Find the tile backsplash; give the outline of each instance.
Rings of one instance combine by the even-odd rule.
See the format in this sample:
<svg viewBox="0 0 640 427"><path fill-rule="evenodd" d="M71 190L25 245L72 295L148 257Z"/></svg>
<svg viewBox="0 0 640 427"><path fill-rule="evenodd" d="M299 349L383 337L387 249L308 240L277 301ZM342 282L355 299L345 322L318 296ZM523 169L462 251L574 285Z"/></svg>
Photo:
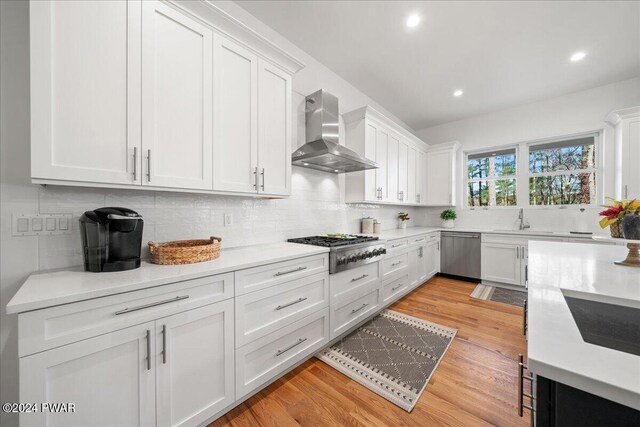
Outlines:
<svg viewBox="0 0 640 427"><path fill-rule="evenodd" d="M370 216L381 221L383 230L397 227L397 213L401 211L410 212L412 225L419 225L420 212L426 212L425 208L343 203L343 180L340 176L303 168L294 167L292 177L292 195L287 199L270 199L229 196L149 191L47 186L38 188L38 213L45 214L73 213L73 233L66 235L38 236L39 260L39 269L61 268L82 264L81 246L77 220L83 212L105 206L118 206L132 208L144 217L143 255L147 256L146 243L151 240L164 241L218 236L222 238L223 248L282 241L289 238L329 232L345 232L356 233L360 231L360 217ZM224 227L224 216L227 212L233 215L233 222L231 226Z"/></svg>

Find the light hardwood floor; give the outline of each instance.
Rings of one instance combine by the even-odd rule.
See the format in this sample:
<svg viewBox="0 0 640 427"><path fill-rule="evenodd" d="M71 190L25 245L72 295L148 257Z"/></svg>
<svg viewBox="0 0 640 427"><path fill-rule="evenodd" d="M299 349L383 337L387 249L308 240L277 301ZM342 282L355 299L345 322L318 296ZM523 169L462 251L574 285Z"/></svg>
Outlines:
<svg viewBox="0 0 640 427"><path fill-rule="evenodd" d="M522 309L504 304L473 299L469 295L476 284L440 277L436 277L393 305L390 309L458 329L458 333L412 412L408 413L318 360L313 358L214 422L210 426L400 426L482 426L486 425L509 426L528 426L528 417L520 418L517 414L517 367L518 353L526 354L526 342L522 334Z"/></svg>

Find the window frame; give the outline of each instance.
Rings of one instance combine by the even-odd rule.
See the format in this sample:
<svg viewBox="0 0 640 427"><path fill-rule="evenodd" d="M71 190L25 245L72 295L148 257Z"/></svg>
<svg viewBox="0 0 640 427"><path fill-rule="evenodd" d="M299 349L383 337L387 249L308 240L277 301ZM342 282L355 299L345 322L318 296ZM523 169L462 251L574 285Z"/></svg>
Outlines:
<svg viewBox="0 0 640 427"><path fill-rule="evenodd" d="M525 208L532 209L579 209L585 207L595 207L603 203L603 196L605 175L604 152L602 144L603 130L599 129L590 131L526 141L515 143L463 151L461 169L463 176L461 181L463 186L461 193L462 203L462 208L470 210L485 210L500 209L504 210ZM494 178L490 180L501 179L516 179L516 205L510 206L470 206L468 202L468 181L478 181L482 179L468 179L468 156L477 154L510 149L515 149L516 155L516 175ZM530 147L586 137L594 137L595 159L596 168L538 173L531 173L529 166ZM596 173L595 195L588 204L530 205L529 179L536 176L569 175L579 173Z"/></svg>
<svg viewBox="0 0 640 427"><path fill-rule="evenodd" d="M504 145L506 146L495 147L469 151L465 151L463 157L464 167L462 168L464 173L463 186L464 191L462 194L464 204L463 206L471 210L482 210L498 208L503 209L518 207L518 203L520 195L519 192L518 187L520 168L520 162L519 145ZM470 182L494 181L503 180L508 180L511 179L515 180L516 192L515 191L516 201L516 205L510 206L473 206L469 205L469 200L468 187ZM468 169L468 161L470 156L481 154L487 154L493 151L504 151L506 150L514 150L516 161L516 174L491 177L477 178L469 178Z"/></svg>

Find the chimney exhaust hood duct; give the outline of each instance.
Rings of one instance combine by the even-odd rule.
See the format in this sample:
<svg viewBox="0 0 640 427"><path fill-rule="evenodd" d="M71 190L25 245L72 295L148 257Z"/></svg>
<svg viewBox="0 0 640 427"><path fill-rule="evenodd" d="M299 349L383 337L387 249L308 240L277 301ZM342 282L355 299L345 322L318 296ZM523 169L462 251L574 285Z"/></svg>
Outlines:
<svg viewBox="0 0 640 427"><path fill-rule="evenodd" d="M378 167L376 163L361 156L357 153L339 144L339 125L338 98L322 89L306 97L305 115L306 125L306 143L292 154L292 164L295 165L333 173L342 173L374 169Z"/></svg>

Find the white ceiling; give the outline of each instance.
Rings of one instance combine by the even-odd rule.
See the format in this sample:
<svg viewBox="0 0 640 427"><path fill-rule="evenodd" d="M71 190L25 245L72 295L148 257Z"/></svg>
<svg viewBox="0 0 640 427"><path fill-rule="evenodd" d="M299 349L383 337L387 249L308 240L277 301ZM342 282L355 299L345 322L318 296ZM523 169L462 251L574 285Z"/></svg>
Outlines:
<svg viewBox="0 0 640 427"><path fill-rule="evenodd" d="M270 1L237 1L245 9L334 71L416 130L508 107L590 88L640 75L640 2L586 1L495 1L430 2L425 1ZM405 26L406 17L417 12L423 19L418 27L410 29ZM568 60L572 53L581 50L588 54L583 61L573 63ZM465 90L462 97L454 98L452 94L455 89Z"/></svg>

